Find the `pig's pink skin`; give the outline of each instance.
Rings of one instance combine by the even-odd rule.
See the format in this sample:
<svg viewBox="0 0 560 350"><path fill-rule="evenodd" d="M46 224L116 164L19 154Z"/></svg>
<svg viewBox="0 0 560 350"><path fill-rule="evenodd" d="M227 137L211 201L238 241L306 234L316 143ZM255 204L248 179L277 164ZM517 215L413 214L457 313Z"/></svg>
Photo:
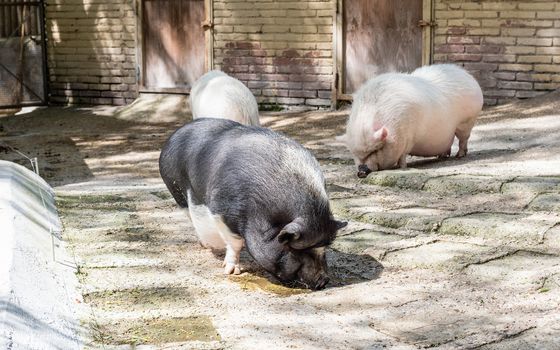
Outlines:
<svg viewBox="0 0 560 350"><path fill-rule="evenodd" d="M483 100L481 88L474 78L460 67L448 64L421 67L411 74L393 73L382 74L368 81L356 92L351 114L347 126L345 141L352 154L357 165L366 163L372 171L392 168L396 166L406 167L406 155L427 156L438 156L449 154L455 135L459 140L459 150L456 157L463 157L467 151L467 144L471 131L482 108ZM384 126L388 131L386 140L380 140L375 132Z"/></svg>

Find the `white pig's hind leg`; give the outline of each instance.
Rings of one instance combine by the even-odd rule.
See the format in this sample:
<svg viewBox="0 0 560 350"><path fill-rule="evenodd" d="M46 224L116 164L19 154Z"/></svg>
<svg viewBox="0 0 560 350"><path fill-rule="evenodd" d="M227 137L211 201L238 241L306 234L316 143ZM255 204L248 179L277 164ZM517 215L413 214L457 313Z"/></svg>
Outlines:
<svg viewBox="0 0 560 350"><path fill-rule="evenodd" d="M403 169L407 168L406 157L407 156L405 152L399 159L398 164L401 169Z"/></svg>
<svg viewBox="0 0 560 350"><path fill-rule="evenodd" d="M457 129L456 131L456 135L459 141L459 149L456 155L457 158L460 158L465 157L468 151L468 140L470 136L472 127L472 125L467 128L463 129Z"/></svg>
<svg viewBox="0 0 560 350"><path fill-rule="evenodd" d="M456 155L457 158L465 157L468 151L468 146L467 146L470 135L476 121L476 117L475 117L460 125L456 128L455 134L459 141L459 149Z"/></svg>
<svg viewBox="0 0 560 350"><path fill-rule="evenodd" d="M448 158L450 156L451 152L451 146L447 151L439 155L438 154L438 158L442 159L443 158Z"/></svg>
<svg viewBox="0 0 560 350"><path fill-rule="evenodd" d="M188 197L188 211L200 243L202 247L213 249L220 250L225 248L225 243L220 234L216 225L215 219L206 205L195 205L192 199L189 190Z"/></svg>
<svg viewBox="0 0 560 350"><path fill-rule="evenodd" d="M457 158L461 158L465 156L466 156L468 149L467 145L468 141L468 137L466 138L459 138L459 149L456 155Z"/></svg>
<svg viewBox="0 0 560 350"><path fill-rule="evenodd" d="M225 224L222 219L219 215L214 215L216 225L221 236L225 243L226 249L225 257L223 264L224 270L224 274L240 274L239 257L244 244L244 239L240 236L232 232Z"/></svg>

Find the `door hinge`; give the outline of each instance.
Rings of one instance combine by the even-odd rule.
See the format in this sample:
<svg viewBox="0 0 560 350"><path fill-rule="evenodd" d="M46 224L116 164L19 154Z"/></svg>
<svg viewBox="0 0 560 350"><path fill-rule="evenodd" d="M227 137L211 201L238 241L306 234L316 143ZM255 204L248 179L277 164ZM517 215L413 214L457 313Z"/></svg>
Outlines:
<svg viewBox="0 0 560 350"><path fill-rule="evenodd" d="M340 73L336 72L334 81L335 89L338 90L339 78L339 74Z"/></svg>
<svg viewBox="0 0 560 350"><path fill-rule="evenodd" d="M436 27L438 25L437 22L432 20L432 21L419 20L417 24L417 26L422 28L425 27Z"/></svg>
<svg viewBox="0 0 560 350"><path fill-rule="evenodd" d="M210 20L206 20L201 23L201 27L205 30L206 30L210 29L214 27L214 23Z"/></svg>

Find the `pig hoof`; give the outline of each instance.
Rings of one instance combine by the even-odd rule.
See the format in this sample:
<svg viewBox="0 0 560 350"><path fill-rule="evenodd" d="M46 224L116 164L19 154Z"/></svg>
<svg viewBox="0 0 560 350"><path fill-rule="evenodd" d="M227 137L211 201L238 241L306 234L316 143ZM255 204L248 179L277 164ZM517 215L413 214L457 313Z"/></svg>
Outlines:
<svg viewBox="0 0 560 350"><path fill-rule="evenodd" d="M224 268L224 274L229 275L233 274L234 275L238 275L241 273L239 265L235 264L227 263Z"/></svg>
<svg viewBox="0 0 560 350"><path fill-rule="evenodd" d="M456 155L456 158L461 158L465 156L466 156L467 152L466 150L459 150Z"/></svg>

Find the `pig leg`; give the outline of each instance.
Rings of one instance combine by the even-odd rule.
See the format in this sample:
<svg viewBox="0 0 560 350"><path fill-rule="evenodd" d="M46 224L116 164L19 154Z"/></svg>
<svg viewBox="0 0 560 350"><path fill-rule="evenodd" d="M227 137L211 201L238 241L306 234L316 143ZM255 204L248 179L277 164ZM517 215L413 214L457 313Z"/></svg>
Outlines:
<svg viewBox="0 0 560 350"><path fill-rule="evenodd" d="M406 155L406 153L402 155L401 156L399 159L398 164L401 169L403 169L407 168Z"/></svg>
<svg viewBox="0 0 560 350"><path fill-rule="evenodd" d="M459 140L459 151L457 151L457 155L456 156L457 158L461 158L467 155L467 153L468 149L467 144L471 135L471 129L469 128L465 130L457 130L455 133L455 137L456 135Z"/></svg>
<svg viewBox="0 0 560 350"><path fill-rule="evenodd" d="M220 216L215 215L216 225L221 236L225 243L226 252L224 260L222 265L224 268L224 274L232 274L236 275L240 274L239 257L244 244L244 239L240 236L232 232L223 221Z"/></svg>
<svg viewBox="0 0 560 350"><path fill-rule="evenodd" d="M189 191L188 200L188 211L197 236L198 236L200 245L205 248L217 249L218 250L225 248L224 241L220 235L214 217L206 205L195 205Z"/></svg>
<svg viewBox="0 0 560 350"><path fill-rule="evenodd" d="M451 146L447 151L439 155L438 158L442 159L443 158L448 158L450 156L451 152Z"/></svg>
<svg viewBox="0 0 560 350"><path fill-rule="evenodd" d="M459 126L456 131L455 134L457 137L459 141L459 149L456 155L457 158L461 158L465 156L466 156L468 150L467 143L468 145L468 140L470 136L472 128L473 128L475 119L471 122L469 122Z"/></svg>
<svg viewBox="0 0 560 350"><path fill-rule="evenodd" d="M457 158L461 158L465 156L466 156L468 149L467 145L468 141L468 137L464 138L459 138L459 149L456 155Z"/></svg>

